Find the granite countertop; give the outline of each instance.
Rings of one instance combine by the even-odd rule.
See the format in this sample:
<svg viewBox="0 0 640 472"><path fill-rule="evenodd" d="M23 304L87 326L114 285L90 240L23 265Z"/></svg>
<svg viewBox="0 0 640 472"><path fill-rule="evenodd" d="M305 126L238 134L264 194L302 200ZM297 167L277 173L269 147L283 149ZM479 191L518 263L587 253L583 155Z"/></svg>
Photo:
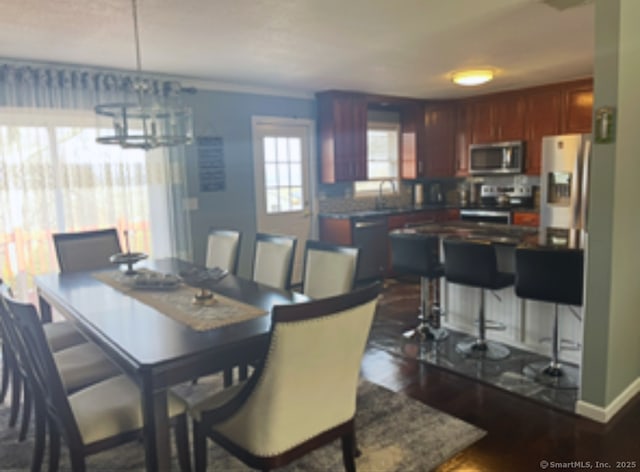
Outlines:
<svg viewBox="0 0 640 472"><path fill-rule="evenodd" d="M568 230L552 228L540 228L489 223L484 223L464 221L451 221L438 224L428 224L407 228L403 228L392 231L391 233L430 234L446 237L452 237L475 240L511 246L525 245L531 247L558 248L583 248L584 233L579 230Z"/></svg>
<svg viewBox="0 0 640 472"><path fill-rule="evenodd" d="M319 217L344 219L355 218L363 218L381 216L387 216L425 211L453 209L459 209L460 205L444 205L424 204L426 205L401 207L394 207L379 209L346 211L342 212L320 212Z"/></svg>

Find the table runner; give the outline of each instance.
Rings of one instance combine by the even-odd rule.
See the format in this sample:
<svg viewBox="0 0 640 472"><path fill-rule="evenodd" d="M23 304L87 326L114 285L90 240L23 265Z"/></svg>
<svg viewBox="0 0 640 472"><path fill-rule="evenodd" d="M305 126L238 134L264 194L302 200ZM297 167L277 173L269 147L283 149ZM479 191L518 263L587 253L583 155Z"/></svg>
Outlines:
<svg viewBox="0 0 640 472"><path fill-rule="evenodd" d="M206 306L195 305L191 302L198 289L181 284L177 287L169 290L154 290L135 288L131 283L131 278L120 271L116 270L96 273L93 274L94 278L137 300L186 325L197 331L203 331L234 323L248 320L267 314L264 310L223 296L214 292L214 303Z"/></svg>

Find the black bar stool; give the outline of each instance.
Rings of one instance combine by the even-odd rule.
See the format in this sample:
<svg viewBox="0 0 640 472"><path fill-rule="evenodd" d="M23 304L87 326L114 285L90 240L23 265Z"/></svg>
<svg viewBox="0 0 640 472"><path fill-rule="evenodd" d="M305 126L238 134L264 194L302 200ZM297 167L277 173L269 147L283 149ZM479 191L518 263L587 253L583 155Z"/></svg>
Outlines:
<svg viewBox="0 0 640 472"><path fill-rule="evenodd" d="M390 236L391 248L391 268L400 273L416 275L420 276L420 305L418 317L418 326L412 330L405 332L404 336L410 338L417 337L421 339L429 339L437 341L445 339L448 334L447 330L441 327L440 320L442 313L440 302L440 284L439 280L444 274L444 268L440 261L439 252L440 241L437 236L415 233L392 232Z"/></svg>
<svg viewBox="0 0 640 472"><path fill-rule="evenodd" d="M558 304L581 306L583 299L583 251L579 249L519 247L516 251L516 273L515 292L518 297L553 303L555 304L552 340L551 362L540 362L527 365L523 371L527 376L545 385L557 388L572 389L578 386L578 370L572 366L562 365L559 361L559 354L561 343L558 326Z"/></svg>
<svg viewBox="0 0 640 472"><path fill-rule="evenodd" d="M510 350L504 345L486 340L486 334L487 324L485 320L485 289L496 290L513 285L514 275L498 271L496 254L493 245L487 242L457 239L444 239L443 244L445 259L444 263L446 280L453 283L480 288L480 301L478 325L479 329L478 337L474 339L461 341L456 346L456 350L463 355L469 357L497 360L503 359L509 356ZM505 329L495 325L492 329Z"/></svg>

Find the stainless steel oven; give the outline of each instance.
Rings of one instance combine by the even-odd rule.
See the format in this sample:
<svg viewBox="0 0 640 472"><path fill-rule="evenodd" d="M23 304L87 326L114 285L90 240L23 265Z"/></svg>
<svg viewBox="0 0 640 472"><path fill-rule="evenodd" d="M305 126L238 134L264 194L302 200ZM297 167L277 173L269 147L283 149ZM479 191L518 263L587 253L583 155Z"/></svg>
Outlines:
<svg viewBox="0 0 640 472"><path fill-rule="evenodd" d="M460 209L460 219L464 221L468 221L490 223L511 224L511 210L481 209Z"/></svg>

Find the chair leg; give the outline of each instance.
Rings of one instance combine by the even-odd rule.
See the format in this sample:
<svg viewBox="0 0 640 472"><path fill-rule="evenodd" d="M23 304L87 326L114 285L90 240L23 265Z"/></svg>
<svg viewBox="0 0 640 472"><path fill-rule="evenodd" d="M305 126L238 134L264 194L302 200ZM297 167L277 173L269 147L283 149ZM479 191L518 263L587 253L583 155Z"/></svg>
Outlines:
<svg viewBox="0 0 640 472"><path fill-rule="evenodd" d="M190 454L189 447L188 428L187 417L185 413L176 417L175 430L175 439L179 465L182 472L191 472Z"/></svg>
<svg viewBox="0 0 640 472"><path fill-rule="evenodd" d="M9 427L14 427L17 421L20 405L20 399L21 395L22 385L20 374L16 368L12 372L12 376L11 380L12 384L12 391L11 406L9 422Z"/></svg>
<svg viewBox="0 0 640 472"><path fill-rule="evenodd" d="M85 456L82 450L76 449L77 448L71 449L70 447L69 451L70 455L70 459L72 472L86 472L86 465Z"/></svg>
<svg viewBox="0 0 640 472"><path fill-rule="evenodd" d="M23 412L21 421L21 425L18 440L21 442L25 440L28 432L32 409L32 399L31 390L25 382L23 390L24 391L23 400Z"/></svg>
<svg viewBox="0 0 640 472"><path fill-rule="evenodd" d="M201 423L195 420L193 422L194 459L195 457L195 468L196 472L205 472L207 467L207 438L203 427Z"/></svg>
<svg viewBox="0 0 640 472"><path fill-rule="evenodd" d="M35 436L31 470L33 472L38 472L41 470L43 461L46 442L46 410L41 400L36 397L34 402L35 412Z"/></svg>
<svg viewBox="0 0 640 472"><path fill-rule="evenodd" d="M355 459L355 452L357 448L355 438L355 432L353 428L348 432L344 434L341 438L343 461L344 467L347 472L356 472Z"/></svg>
<svg viewBox="0 0 640 472"><path fill-rule="evenodd" d="M9 367L7 359L7 350L6 345L2 344L2 377L0 391L0 403L4 403L4 402L8 388L9 382Z"/></svg>
<svg viewBox="0 0 640 472"><path fill-rule="evenodd" d="M59 467L60 451L60 435L57 426L53 420L49 419L48 423L49 427L49 472L57 472Z"/></svg>

